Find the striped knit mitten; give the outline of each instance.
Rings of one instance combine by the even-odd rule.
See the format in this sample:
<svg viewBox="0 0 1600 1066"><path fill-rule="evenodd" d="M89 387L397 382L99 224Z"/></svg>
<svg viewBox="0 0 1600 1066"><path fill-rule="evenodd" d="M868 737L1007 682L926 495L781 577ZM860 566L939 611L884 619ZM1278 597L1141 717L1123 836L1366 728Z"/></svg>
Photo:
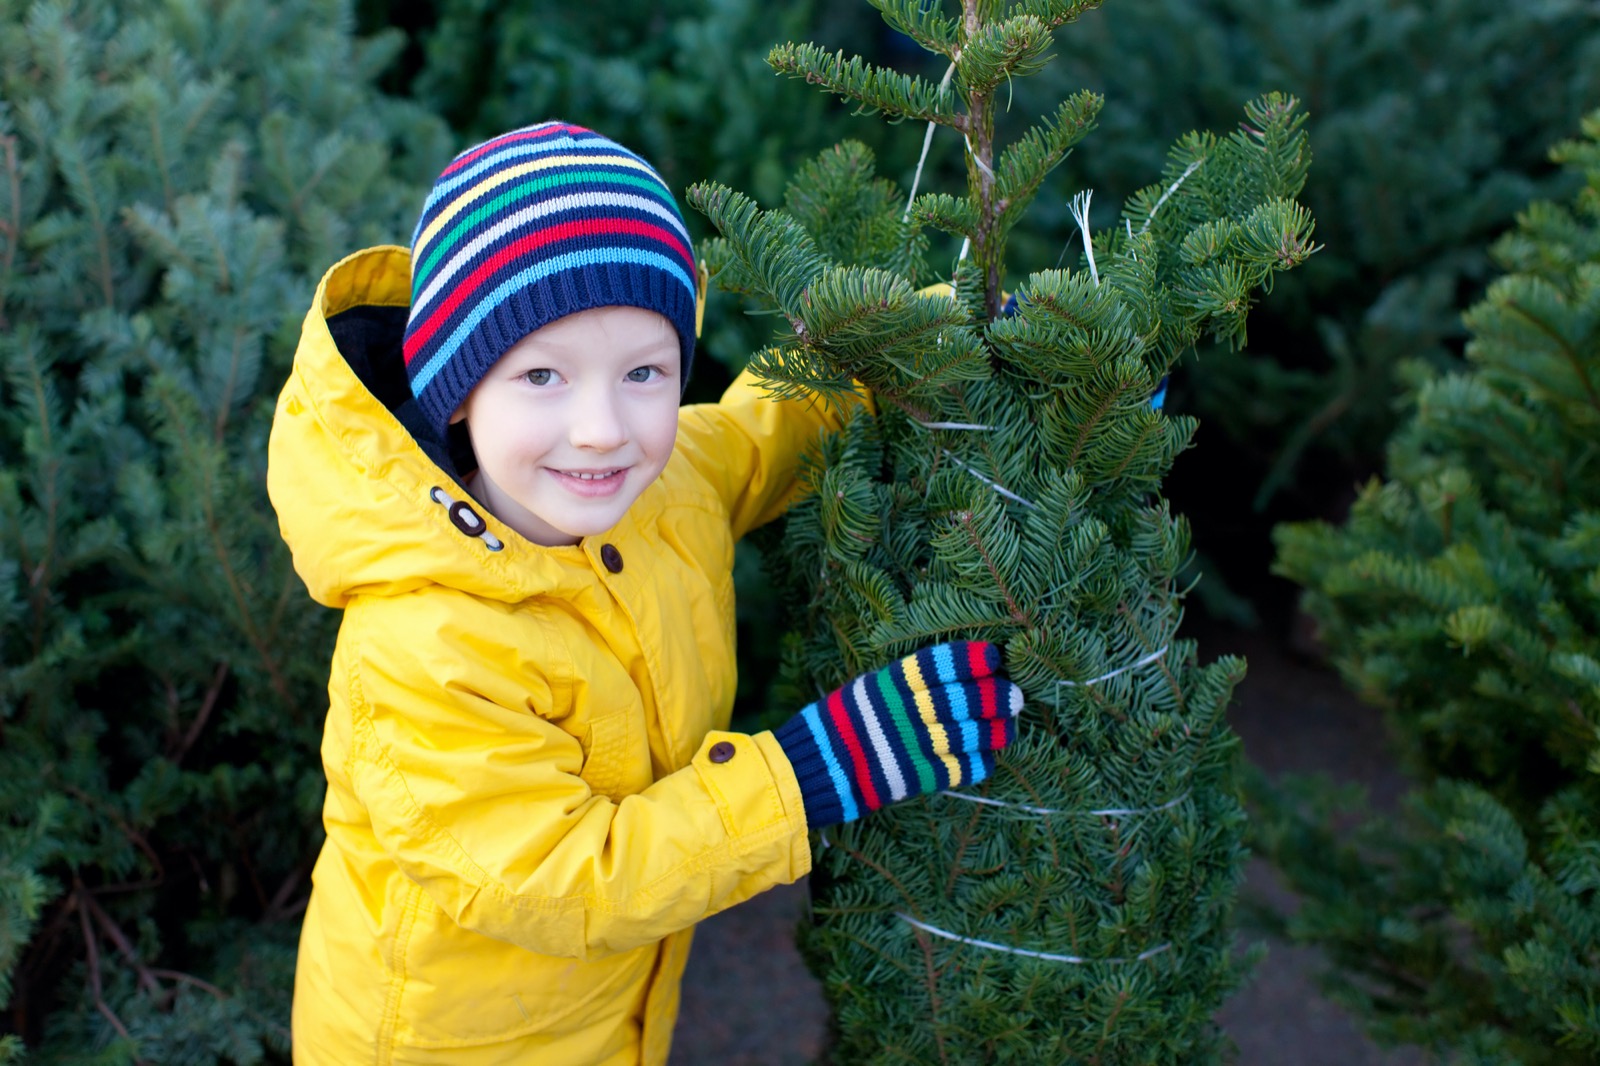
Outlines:
<svg viewBox="0 0 1600 1066"><path fill-rule="evenodd" d="M993 771L995 751L1009 744L1023 700L1020 688L996 673L1000 664L999 648L985 641L935 645L861 677L801 710L774 733L793 765L803 796L808 826L816 828L853 820L891 802L934 791L983 781Z"/></svg>

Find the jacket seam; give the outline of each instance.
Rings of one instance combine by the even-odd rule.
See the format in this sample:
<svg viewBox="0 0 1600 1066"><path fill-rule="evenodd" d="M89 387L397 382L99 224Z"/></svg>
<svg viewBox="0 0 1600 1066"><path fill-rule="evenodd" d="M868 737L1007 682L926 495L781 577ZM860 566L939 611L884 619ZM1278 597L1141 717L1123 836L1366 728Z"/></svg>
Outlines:
<svg viewBox="0 0 1600 1066"><path fill-rule="evenodd" d="M398 1034L400 1012L408 975L407 958L409 950L409 941L419 911L423 892L420 885L408 880L407 895L400 926L396 929L393 962L390 968L389 988L386 994L384 1011L380 1023L376 1051L376 1066L388 1066L392 1062Z"/></svg>
<svg viewBox="0 0 1600 1066"><path fill-rule="evenodd" d="M757 831L776 824L788 824L794 817L784 799L778 774L773 771L768 756L753 734L729 734L743 737L754 750L755 757L762 759L768 768L759 794L767 801L768 809L777 813L758 824L750 831ZM733 805L729 800L726 792L717 782L715 773L708 773L699 763L692 763L706 790L713 798L730 837L741 838L747 835L734 827L738 821L733 814Z"/></svg>

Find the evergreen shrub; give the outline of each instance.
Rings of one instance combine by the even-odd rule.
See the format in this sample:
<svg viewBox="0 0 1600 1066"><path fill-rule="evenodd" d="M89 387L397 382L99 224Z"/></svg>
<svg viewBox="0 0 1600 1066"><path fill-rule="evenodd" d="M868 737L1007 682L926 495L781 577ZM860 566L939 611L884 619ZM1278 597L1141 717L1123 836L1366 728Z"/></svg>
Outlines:
<svg viewBox="0 0 1600 1066"><path fill-rule="evenodd" d="M29 1050L37 1063L252 1063L285 1059L295 937L321 833L319 745L333 617L312 605L291 569L263 488L272 401L316 278L338 257L365 243L405 238L433 167L448 154L444 126L412 105L386 100L373 89L399 38L355 40L343 0L292 0L266 5L234 0L0 0L0 713L0 998L5 1004L0 1060Z"/></svg>
<svg viewBox="0 0 1600 1066"><path fill-rule="evenodd" d="M1441 0L1429 4L1383 0L1119 0L1058 39L1058 63L1016 87L1017 111L1027 114L1082 86L1105 95L1105 149L1074 153L1051 184L1064 192L1042 197L1034 225L1051 259L1074 232L1066 202L1077 189L1092 187L1107 205L1135 189L1161 164L1160 147L1188 129L1231 126L1238 101L1272 90L1301 98L1318 160L1302 198L1317 216L1324 252L1280 284L1253 317L1249 352L1203 346L1192 373L1175 380L1173 401L1228 437L1227 449L1208 448L1179 470L1200 468L1180 497L1206 509L1211 535L1257 534L1248 516L1284 492L1273 512L1283 517L1332 517L1343 483L1376 469L1396 420L1394 367L1407 358L1425 358L1442 369L1455 363L1464 340L1456 310L1480 295L1493 270L1484 250L1531 198L1564 195L1572 185L1544 156L1547 146L1568 135L1586 111L1600 104L1600 11L1586 0Z"/></svg>
<svg viewBox="0 0 1600 1066"><path fill-rule="evenodd" d="M1561 144L1552 155L1583 187L1571 203L1536 202L1492 251L1504 272L1465 316L1467 369L1444 375L1421 363L1408 366L1409 415L1389 447L1385 479L1367 483L1344 526L1315 523L1279 527L1277 571L1305 587L1304 602L1347 683L1385 711L1395 746L1417 783L1399 812L1362 821L1352 838L1336 832L1335 807L1306 781L1269 793L1261 841L1304 902L1286 928L1296 939L1325 947L1334 963L1331 986L1383 1040L1424 1044L1447 1062L1574 1066L1600 1059L1600 111L1585 121L1584 139Z"/></svg>

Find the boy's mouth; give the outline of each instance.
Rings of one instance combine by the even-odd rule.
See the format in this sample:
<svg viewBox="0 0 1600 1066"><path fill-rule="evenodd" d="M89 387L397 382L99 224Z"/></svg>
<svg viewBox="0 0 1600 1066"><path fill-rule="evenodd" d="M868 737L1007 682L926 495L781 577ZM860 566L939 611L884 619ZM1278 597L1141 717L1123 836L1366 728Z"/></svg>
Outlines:
<svg viewBox="0 0 1600 1066"><path fill-rule="evenodd" d="M628 467L597 470L561 470L550 468L550 472L570 491L582 496L597 497L609 495L620 489L625 480Z"/></svg>

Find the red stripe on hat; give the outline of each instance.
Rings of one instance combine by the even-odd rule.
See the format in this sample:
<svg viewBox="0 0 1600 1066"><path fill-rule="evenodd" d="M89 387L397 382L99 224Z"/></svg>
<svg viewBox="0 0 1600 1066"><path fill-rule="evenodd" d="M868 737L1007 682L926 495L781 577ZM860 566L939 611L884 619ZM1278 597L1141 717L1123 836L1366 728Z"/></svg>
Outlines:
<svg viewBox="0 0 1600 1066"><path fill-rule="evenodd" d="M521 141L542 138L557 133L582 133L591 132L582 128L563 124L543 126L513 134L507 134L487 142L452 162L440 175L442 179L486 154L496 150L504 145Z"/></svg>
<svg viewBox="0 0 1600 1066"><path fill-rule="evenodd" d="M432 335L483 282L495 274L511 259L557 242L583 236L606 236L620 234L651 238L676 250L685 261L692 277L695 271L692 252L673 231L649 223L620 219L577 220L539 230L505 246L460 282L446 299L406 338L404 356L407 366Z"/></svg>
<svg viewBox="0 0 1600 1066"><path fill-rule="evenodd" d="M839 735L845 744L854 765L857 781L869 810L876 810L882 805L872 782L868 758L846 707L842 690L836 690L828 697L827 708Z"/></svg>

